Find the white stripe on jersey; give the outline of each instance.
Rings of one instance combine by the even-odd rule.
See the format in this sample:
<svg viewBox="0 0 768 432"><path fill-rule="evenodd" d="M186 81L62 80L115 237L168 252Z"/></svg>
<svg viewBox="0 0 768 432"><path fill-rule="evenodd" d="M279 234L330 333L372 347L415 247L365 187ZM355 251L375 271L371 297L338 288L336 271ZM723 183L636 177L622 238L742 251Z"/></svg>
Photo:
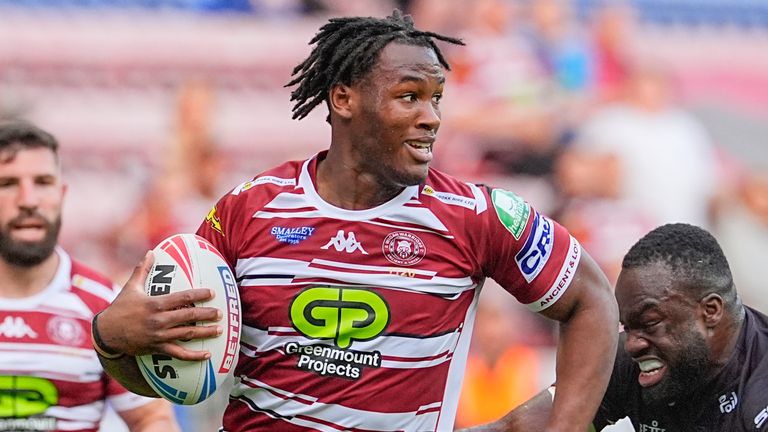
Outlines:
<svg viewBox="0 0 768 432"><path fill-rule="evenodd" d="M266 219L277 218L327 218L327 214L321 212L311 200L307 199L307 195L290 192L284 192L275 196L272 200L260 210L254 213L253 217ZM422 226L416 230L430 232L435 231L444 235L447 234L447 228L428 208L408 206L410 207L401 207L394 212L387 213L386 217L382 216L381 219L389 221L394 225L379 224L386 226L390 226L400 229L413 229L409 227L404 227L396 224L403 223ZM375 221L362 220L358 222L378 224ZM288 211L302 208L308 209L303 211Z"/></svg>
<svg viewBox="0 0 768 432"><path fill-rule="evenodd" d="M112 287L107 287L100 283L80 275L75 275L72 279L72 285L110 302L115 298L117 291Z"/></svg>
<svg viewBox="0 0 768 432"><path fill-rule="evenodd" d="M484 212L487 208L487 202L484 195L480 189L474 184L470 183L466 183L470 188L473 194L476 201L476 206L475 210L478 215Z"/></svg>
<svg viewBox="0 0 768 432"><path fill-rule="evenodd" d="M107 400L114 410L118 412L124 411L140 407L158 399L145 397L140 395L128 392L115 395L109 396L108 395Z"/></svg>
<svg viewBox="0 0 768 432"><path fill-rule="evenodd" d="M97 401L92 403L72 407L54 406L47 409L45 414L58 418L57 427L61 430L77 430L93 428L97 425L102 416L104 408L104 401Z"/></svg>
<svg viewBox="0 0 768 432"><path fill-rule="evenodd" d="M289 423L322 431L335 432L360 426L371 431L391 431L395 430L416 431L435 430L439 412L437 410L426 412L421 412L441 406L439 402L432 403L419 407L416 411L396 413L385 413L355 409L336 404L326 404L319 402L312 396L287 392L270 386L258 380L245 377L241 377L243 382L238 383L231 392L231 396L251 403L251 409L262 411L271 411L281 416ZM365 424L360 424L360 419L365 419ZM303 419L298 419L296 415L300 415ZM328 423L336 426L331 428ZM312 421L313 417L319 421Z"/></svg>
<svg viewBox="0 0 768 432"><path fill-rule="evenodd" d="M14 343L0 343L0 373L11 375L30 375L68 381L85 382L93 382L101 379L102 369L94 351L89 349L50 344ZM52 368L53 363L56 367Z"/></svg>
<svg viewBox="0 0 768 432"><path fill-rule="evenodd" d="M285 276L301 275L302 278L322 278L333 279L343 282L388 289L406 290L439 295L449 297L454 297L465 291L475 289L475 284L470 277L452 278L433 276L426 278L405 277L390 274L391 267L363 266L325 260L313 260L309 262L278 258L259 257L255 258L239 259L236 265L236 273L241 286L258 286L304 284L300 281L295 281L290 278L271 278L267 279L255 278L248 278L248 276L269 275L274 274L275 269L280 269ZM343 270L362 270L356 267L365 267L366 273L357 273L347 272ZM323 268L313 267L312 264L337 267L338 270Z"/></svg>
<svg viewBox="0 0 768 432"><path fill-rule="evenodd" d="M402 369L431 367L446 362L456 349L461 332L457 329L450 333L429 337L411 337L396 335L381 335L374 341L355 341L354 346L355 350L370 352L377 351L384 357L396 357L400 359L384 359L381 366ZM278 327L270 327L267 331L249 326L243 326L241 337L242 342L250 346L256 347L257 351L250 350L248 355L255 356L259 353L275 349L280 350L289 342L296 342L302 344L306 344L307 339L292 328Z"/></svg>

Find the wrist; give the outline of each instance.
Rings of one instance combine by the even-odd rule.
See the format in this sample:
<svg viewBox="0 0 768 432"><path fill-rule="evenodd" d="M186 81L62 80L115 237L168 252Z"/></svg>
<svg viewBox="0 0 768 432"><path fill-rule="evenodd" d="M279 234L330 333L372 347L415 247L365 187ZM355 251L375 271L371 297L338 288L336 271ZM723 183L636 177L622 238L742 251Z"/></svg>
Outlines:
<svg viewBox="0 0 768 432"><path fill-rule="evenodd" d="M101 311L92 318L91 333L92 345L99 356L112 360L122 358L125 354L108 346L103 340L98 329L97 321Z"/></svg>

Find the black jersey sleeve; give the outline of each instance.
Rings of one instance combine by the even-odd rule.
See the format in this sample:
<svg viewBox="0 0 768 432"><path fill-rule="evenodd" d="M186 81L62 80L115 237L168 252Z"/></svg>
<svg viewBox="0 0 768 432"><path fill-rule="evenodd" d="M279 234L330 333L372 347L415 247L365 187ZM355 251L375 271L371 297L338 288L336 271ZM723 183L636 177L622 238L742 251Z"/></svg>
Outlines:
<svg viewBox="0 0 768 432"><path fill-rule="evenodd" d="M608 387L593 421L596 430L599 431L606 426L616 423L619 420L631 414L630 406L633 400L636 400L637 396L636 384L637 380L634 363L627 353L623 349L625 334L621 333L616 355L616 359Z"/></svg>

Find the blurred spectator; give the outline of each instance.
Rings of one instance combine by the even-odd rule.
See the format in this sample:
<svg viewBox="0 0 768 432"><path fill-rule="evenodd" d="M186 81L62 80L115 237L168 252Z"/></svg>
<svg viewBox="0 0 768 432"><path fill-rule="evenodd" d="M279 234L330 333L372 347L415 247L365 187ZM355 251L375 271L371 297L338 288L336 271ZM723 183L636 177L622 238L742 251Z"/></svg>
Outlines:
<svg viewBox="0 0 768 432"><path fill-rule="evenodd" d="M457 414L456 427L466 427L485 423L498 419L516 406L530 398L542 388L550 385L554 380L552 357L554 350L553 329L546 322L542 323L540 317L534 316L509 299L495 282L489 280L484 287L479 301L470 350Z"/></svg>
<svg viewBox="0 0 768 432"><path fill-rule="evenodd" d="M559 160L557 173L560 187L565 196L572 199L560 219L575 233L581 233L581 239L611 278L616 276L622 257L633 240L649 229L668 222L686 222L706 227L710 225L710 205L716 191L718 169L709 136L701 124L672 101L668 76L656 68L643 66L633 70L625 84L622 101L607 105L594 113L579 130L575 143Z"/></svg>
<svg viewBox="0 0 768 432"><path fill-rule="evenodd" d="M595 11L590 23L595 61L594 75L596 90L596 98L601 101L612 101L619 97L622 84L627 78L629 71L632 54L635 50L633 36L634 36L635 14L630 5L625 1L606 1Z"/></svg>
<svg viewBox="0 0 768 432"><path fill-rule="evenodd" d="M191 80L180 90L177 117L177 128L169 150L158 154L166 155L165 159L161 158L160 174L152 180L137 208L111 235L111 241L115 244L119 260L125 263L125 269L131 268L136 256L140 256L171 234L182 232L195 232L217 198L222 192L219 181L224 171L224 156L211 138L211 114L214 104L214 92L206 81Z"/></svg>
<svg viewBox="0 0 768 432"><path fill-rule="evenodd" d="M765 294L765 277L760 270L765 264L768 253L768 170L757 173L747 174L738 186L737 190L718 206L716 233L723 249L727 255L734 275L734 280L745 303L750 305L764 313L768 313L768 299Z"/></svg>

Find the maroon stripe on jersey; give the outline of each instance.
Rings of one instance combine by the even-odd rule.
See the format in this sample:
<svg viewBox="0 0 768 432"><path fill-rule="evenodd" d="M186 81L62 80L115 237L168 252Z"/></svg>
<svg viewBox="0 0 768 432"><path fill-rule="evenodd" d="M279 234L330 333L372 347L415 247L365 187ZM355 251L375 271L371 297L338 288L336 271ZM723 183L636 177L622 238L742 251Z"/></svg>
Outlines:
<svg viewBox="0 0 768 432"><path fill-rule="evenodd" d="M260 212L269 213L299 213L304 212L317 211L317 208L313 206L304 206L306 207L290 208L285 208L265 207L260 210Z"/></svg>
<svg viewBox="0 0 768 432"><path fill-rule="evenodd" d="M449 351L445 351L437 355L421 357L409 357L391 356L383 355L381 356L382 360L386 360L402 362L416 362L427 361L444 358L449 359L452 357L452 353Z"/></svg>
<svg viewBox="0 0 768 432"><path fill-rule="evenodd" d="M278 418L275 418L263 412L250 401L243 399L236 399L230 398L230 403L225 412L223 418L223 427L225 432L250 432L261 431L300 432L307 432L306 428L291 424ZM279 417L277 415L273 413L274 417Z"/></svg>
<svg viewBox="0 0 768 432"><path fill-rule="evenodd" d="M363 429L355 427L350 428L334 423L324 420L305 415L296 415L296 418L303 419L309 421L315 422L341 431L360 432L376 432L375 430L367 429ZM401 432L401 430L396 430L395 432Z"/></svg>
<svg viewBox="0 0 768 432"><path fill-rule="evenodd" d="M50 350L42 346L34 350L41 351L61 352L61 345L76 348L92 349L90 338L90 322L84 319L67 316L55 315L47 312L29 311L3 311L5 318L4 322L13 323L16 333L8 335L8 331L0 334L0 342L7 342L26 349L33 350L23 344L27 343L41 345L50 345ZM81 356L80 354L69 353L74 356Z"/></svg>
<svg viewBox="0 0 768 432"><path fill-rule="evenodd" d="M71 407L93 403L93 402L100 401L106 397L104 383L101 379L90 383L51 380L59 391L59 395L58 406Z"/></svg>
<svg viewBox="0 0 768 432"><path fill-rule="evenodd" d="M411 229L423 231L441 236L448 236L450 235L449 231L441 230L434 229L419 223L413 223L405 222L401 220L379 218L375 218L371 220L372 222L390 225L389 229L396 230L406 230ZM414 206L417 207L424 207L422 206Z"/></svg>
<svg viewBox="0 0 768 432"><path fill-rule="evenodd" d="M391 289L370 289L382 297L387 304L390 312L390 321L384 334L408 335L415 337L426 337L448 333L462 327L467 310L474 297L474 291L465 291L456 298L451 300L435 295ZM243 308L243 325L267 330L271 327L292 327L289 310L291 302L301 292L302 287L291 286L271 287L252 287L241 288L241 297ZM442 311L438 317L434 315L435 310Z"/></svg>
<svg viewBox="0 0 768 432"><path fill-rule="evenodd" d="M288 356L276 350L261 353L257 358L241 355L236 374L254 377L270 386L293 393L317 397L319 402L342 405L350 408L380 412L415 412L422 406L433 404L442 400L450 363L447 361L431 367L404 369L363 367L360 378L356 380L327 375L323 376L297 368L299 356Z"/></svg>

